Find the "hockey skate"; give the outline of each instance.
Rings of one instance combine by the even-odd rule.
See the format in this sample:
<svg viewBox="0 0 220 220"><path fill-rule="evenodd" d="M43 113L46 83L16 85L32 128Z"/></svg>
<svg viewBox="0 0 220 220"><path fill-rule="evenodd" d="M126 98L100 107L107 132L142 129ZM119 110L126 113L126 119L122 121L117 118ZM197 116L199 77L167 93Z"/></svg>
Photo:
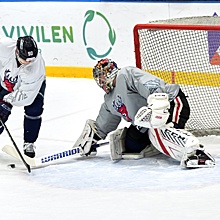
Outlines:
<svg viewBox="0 0 220 220"><path fill-rule="evenodd" d="M34 144L32 143L25 142L23 146L24 154L27 156L31 158L34 158L35 156L35 148L36 148Z"/></svg>
<svg viewBox="0 0 220 220"><path fill-rule="evenodd" d="M194 154L189 156L189 155L184 157L184 158L181 162L181 166L184 168L210 168L215 166L215 159L208 153L204 150L202 145L200 145L200 149L195 150Z"/></svg>

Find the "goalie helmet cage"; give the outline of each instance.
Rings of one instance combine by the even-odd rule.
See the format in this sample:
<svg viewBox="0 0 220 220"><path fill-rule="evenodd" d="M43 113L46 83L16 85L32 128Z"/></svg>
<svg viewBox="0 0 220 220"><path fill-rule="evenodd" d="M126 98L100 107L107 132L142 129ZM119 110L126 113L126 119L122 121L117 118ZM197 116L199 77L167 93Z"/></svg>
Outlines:
<svg viewBox="0 0 220 220"><path fill-rule="evenodd" d="M190 117L186 125L186 129L198 136L209 134L220 134L220 47L220 22L220 17L195 17L174 19L152 22L148 24L137 24L134 28L134 39L136 66L163 79L168 83L175 83L179 84L186 95L190 105L191 110Z"/></svg>

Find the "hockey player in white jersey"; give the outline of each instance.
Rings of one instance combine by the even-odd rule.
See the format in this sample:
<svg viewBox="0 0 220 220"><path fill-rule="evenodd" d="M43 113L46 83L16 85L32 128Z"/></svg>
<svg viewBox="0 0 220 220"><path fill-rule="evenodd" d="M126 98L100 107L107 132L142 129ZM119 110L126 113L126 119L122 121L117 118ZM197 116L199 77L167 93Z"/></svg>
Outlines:
<svg viewBox="0 0 220 220"><path fill-rule="evenodd" d="M168 84L161 79L147 72L142 71L138 68L129 66L119 69L114 61L106 58L99 61L93 69L93 76L97 84L105 91L104 102L101 106L99 113L95 121L89 119L86 123L84 130L74 145L74 147L81 146L81 155L86 155L95 154L96 149L92 147L98 140L106 138L109 133L110 140L111 160L117 160L131 158L140 158L157 154L162 153L179 161L182 167L209 167L215 165L215 161L205 150L196 137L190 133L183 130L190 114L190 108L187 99L185 95L177 84ZM118 129L117 128L122 118L131 123L128 128Z"/></svg>
<svg viewBox="0 0 220 220"><path fill-rule="evenodd" d="M43 112L44 95L46 84L45 63L41 55L38 51L38 47L33 37L29 36L20 37L16 40L11 38L2 36L0 39L0 117L3 122L7 121L13 106L24 106L24 144L23 146L25 154L30 157L35 157L35 147L34 143L37 139L41 125L41 116ZM4 127L0 125L0 135L3 131Z"/></svg>

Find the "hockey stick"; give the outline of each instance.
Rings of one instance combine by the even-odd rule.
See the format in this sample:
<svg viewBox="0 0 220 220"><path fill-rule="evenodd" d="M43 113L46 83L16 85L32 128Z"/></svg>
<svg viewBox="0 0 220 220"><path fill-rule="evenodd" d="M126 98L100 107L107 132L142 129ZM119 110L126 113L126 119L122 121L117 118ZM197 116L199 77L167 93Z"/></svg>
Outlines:
<svg viewBox="0 0 220 220"><path fill-rule="evenodd" d="M72 148L61 151L62 152L53 153L39 157L40 158L31 158L24 155L23 156L26 162L32 167L44 167L53 164L57 164L62 163L62 161L69 159L76 156L76 155L80 155L80 152L81 148L79 147L74 147L76 148ZM2 151L8 154L17 159L21 160L21 159L18 154L12 146L8 145L7 145L2 148ZM93 148L97 148L101 146L103 146L109 144L109 142L106 142L102 143L93 145Z"/></svg>
<svg viewBox="0 0 220 220"><path fill-rule="evenodd" d="M3 122L1 118L0 117L0 121L6 131L7 131L8 135L10 138L14 146L14 148L19 156L21 160L27 169L30 174L31 170L30 166L25 160L19 149L16 144L9 131L7 127L4 122Z"/></svg>

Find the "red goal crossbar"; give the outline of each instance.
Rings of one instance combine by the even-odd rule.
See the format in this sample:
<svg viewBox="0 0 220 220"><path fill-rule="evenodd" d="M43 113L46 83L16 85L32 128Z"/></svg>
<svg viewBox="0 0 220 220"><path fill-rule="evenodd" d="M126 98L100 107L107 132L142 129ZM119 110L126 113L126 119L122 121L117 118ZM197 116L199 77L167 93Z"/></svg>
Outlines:
<svg viewBox="0 0 220 220"><path fill-rule="evenodd" d="M142 29L157 30L169 29L172 30L197 30L216 31L220 31L220 26L214 25L210 26L206 25L192 25L168 24L136 24L133 30L134 42L134 49L136 62L136 66L139 68L141 68L141 63L140 50L140 46L139 35L138 31Z"/></svg>

